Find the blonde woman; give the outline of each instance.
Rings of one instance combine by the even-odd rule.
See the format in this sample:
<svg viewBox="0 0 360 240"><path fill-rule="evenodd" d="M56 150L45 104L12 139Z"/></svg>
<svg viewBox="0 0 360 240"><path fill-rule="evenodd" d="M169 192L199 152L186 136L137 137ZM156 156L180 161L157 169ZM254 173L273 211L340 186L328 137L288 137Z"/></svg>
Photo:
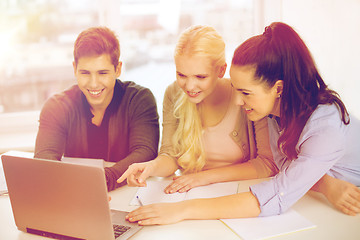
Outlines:
<svg viewBox="0 0 360 240"><path fill-rule="evenodd" d="M198 186L207 185L212 183L272 176L277 170L272 160L272 156L268 140L268 130L266 120L261 120L253 123L247 119L245 111L235 103L235 94L229 79L223 78L227 65L225 61L225 45L223 39L211 26L194 26L185 30L180 37L176 46L174 57L176 66L176 81L167 88L163 104L163 132L161 146L158 157L152 161L133 164L128 169L117 181L122 183L126 178L129 186L146 186L146 179L150 176L157 176L164 177L172 175L177 169L181 169L183 176L175 177L173 182L165 189L165 193L184 192Z"/></svg>

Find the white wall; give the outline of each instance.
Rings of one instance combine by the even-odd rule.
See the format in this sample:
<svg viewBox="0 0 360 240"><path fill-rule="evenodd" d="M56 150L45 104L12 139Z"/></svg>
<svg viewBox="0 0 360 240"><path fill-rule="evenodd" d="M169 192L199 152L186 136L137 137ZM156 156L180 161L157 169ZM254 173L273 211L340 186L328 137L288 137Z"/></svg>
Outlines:
<svg viewBox="0 0 360 240"><path fill-rule="evenodd" d="M265 26L274 21L281 21L290 25L298 32L309 48L314 58L320 72L324 80L329 86L340 94L348 109L352 113L360 119L360 78L359 74L360 66L360 0L258 0L254 2L258 5L257 15L261 15L256 30L257 34L262 32Z"/></svg>

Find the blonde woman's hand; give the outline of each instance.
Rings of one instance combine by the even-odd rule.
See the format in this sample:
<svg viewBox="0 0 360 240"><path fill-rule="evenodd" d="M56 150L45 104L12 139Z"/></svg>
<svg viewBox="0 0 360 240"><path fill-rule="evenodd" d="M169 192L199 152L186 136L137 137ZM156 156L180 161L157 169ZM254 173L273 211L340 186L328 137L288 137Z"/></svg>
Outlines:
<svg viewBox="0 0 360 240"><path fill-rule="evenodd" d="M344 213L350 215L355 215L360 213L360 189L354 185L350 183L336 178L332 178L327 192L325 195L331 204L332 204L338 209Z"/></svg>
<svg viewBox="0 0 360 240"><path fill-rule="evenodd" d="M204 178L201 173L200 171L199 173L195 173L179 176L177 176L173 178L173 182L168 185L164 190L164 192L169 194L177 192L182 193L182 192L186 192L195 187L204 186L202 185L206 185L209 183L205 183Z"/></svg>
<svg viewBox="0 0 360 240"><path fill-rule="evenodd" d="M123 174L117 181L119 183L123 182L126 178L127 180L127 184L130 186L141 187L145 187L146 185L146 180L152 173L154 169L153 163L154 162L150 161L149 162L139 163L135 163L129 166L128 168Z"/></svg>
<svg viewBox="0 0 360 240"><path fill-rule="evenodd" d="M126 220L133 222L138 222L139 225L159 225L176 223L185 219L185 215L184 207L182 206L184 202L179 202L177 203L162 203L147 205L138 208L131 212L126 216Z"/></svg>

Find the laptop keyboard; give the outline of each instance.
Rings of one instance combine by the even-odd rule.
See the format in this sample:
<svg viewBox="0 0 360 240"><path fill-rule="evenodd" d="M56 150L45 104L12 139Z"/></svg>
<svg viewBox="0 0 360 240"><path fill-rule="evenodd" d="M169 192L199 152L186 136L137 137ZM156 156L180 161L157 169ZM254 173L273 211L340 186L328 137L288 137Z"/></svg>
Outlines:
<svg viewBox="0 0 360 240"><path fill-rule="evenodd" d="M129 230L132 227L120 225L113 225L114 232L115 236L115 240L117 238Z"/></svg>

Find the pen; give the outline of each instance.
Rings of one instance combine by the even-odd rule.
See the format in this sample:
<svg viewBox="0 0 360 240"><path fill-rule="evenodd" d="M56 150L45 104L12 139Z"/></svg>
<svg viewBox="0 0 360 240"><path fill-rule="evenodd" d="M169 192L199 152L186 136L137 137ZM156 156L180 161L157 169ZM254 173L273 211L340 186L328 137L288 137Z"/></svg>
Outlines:
<svg viewBox="0 0 360 240"><path fill-rule="evenodd" d="M0 191L0 196L4 196L8 195L8 191Z"/></svg>
<svg viewBox="0 0 360 240"><path fill-rule="evenodd" d="M140 196L136 196L137 199L140 204L140 206L143 206L143 204L139 197Z"/></svg>

